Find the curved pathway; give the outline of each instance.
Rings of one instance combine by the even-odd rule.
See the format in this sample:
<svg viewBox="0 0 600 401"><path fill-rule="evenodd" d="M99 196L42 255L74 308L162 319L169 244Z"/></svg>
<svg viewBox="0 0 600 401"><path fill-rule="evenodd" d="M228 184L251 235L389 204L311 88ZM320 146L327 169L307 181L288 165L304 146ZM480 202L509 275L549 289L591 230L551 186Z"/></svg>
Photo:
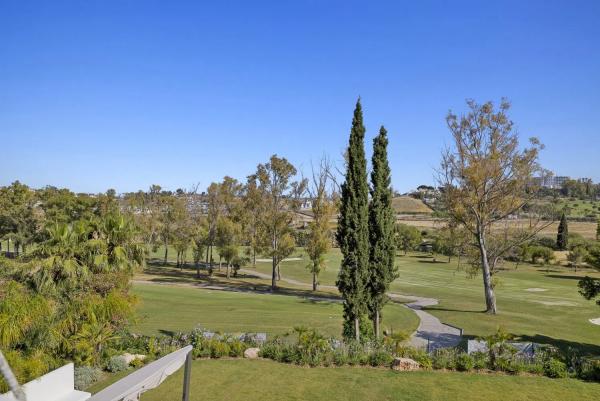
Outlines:
<svg viewBox="0 0 600 401"><path fill-rule="evenodd" d="M438 318L423 310L424 307L432 306L438 304L438 300L433 298L411 296L393 293L388 293L389 298L400 300L410 300L411 302L402 305L410 309L419 317L420 321L417 331L412 334L410 340L412 346L432 350L439 348L453 347L459 344L462 338L462 330L453 326L442 323ZM263 279L271 279L271 275L248 269L239 269L243 273L256 276ZM312 284L282 277L281 280L289 284L300 286L307 286L312 288ZM337 286L325 285L319 285L321 289L337 290Z"/></svg>

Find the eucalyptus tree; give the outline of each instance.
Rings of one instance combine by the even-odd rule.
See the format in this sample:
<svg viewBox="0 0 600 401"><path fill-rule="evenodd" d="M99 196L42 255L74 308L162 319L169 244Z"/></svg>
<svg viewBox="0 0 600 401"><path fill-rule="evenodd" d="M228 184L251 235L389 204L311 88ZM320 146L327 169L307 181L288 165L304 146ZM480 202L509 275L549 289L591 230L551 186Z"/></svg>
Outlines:
<svg viewBox="0 0 600 401"><path fill-rule="evenodd" d="M294 212L300 207L300 198L306 189L306 180L294 180L298 170L286 159L273 155L267 163L258 165L256 175L258 182L258 190L262 195L262 200L264 207L264 212L261 217L261 226L264 231L265 247L266 251L272 260L272 278L271 287L272 291L276 290L279 273L279 266L281 261L293 252L295 244L292 232L292 227Z"/></svg>
<svg viewBox="0 0 600 401"><path fill-rule="evenodd" d="M497 110L491 102L479 104L472 100L467 100L468 112L460 117L450 111L446 121L455 144L443 153L438 179L443 191L444 202L450 219L458 226L464 227L470 234L479 256L472 261L472 267L482 273L487 314L497 314L497 309L493 277L498 271L504 256L516 247L524 243L549 224L544 218L545 210L537 210L533 201L536 193L532 179L534 172L539 171L538 156L542 147L537 139L531 138L529 147L521 148L513 124L507 113L511 105L503 98ZM520 225L509 225L506 220L523 212L527 208L528 223ZM501 227L506 227L505 232L500 232Z"/></svg>
<svg viewBox="0 0 600 401"><path fill-rule="evenodd" d="M305 249L310 259L310 263L306 266L312 275L312 287L313 291L317 291L318 281L318 277L321 272L326 266L326 261L325 256L331 247L332 239L332 235L331 220L334 216L336 209L336 200L337 196L333 188L331 177L331 166L328 160L324 157L321 161L317 169L313 168L311 183L307 187L311 203L312 219L308 224L308 237Z"/></svg>

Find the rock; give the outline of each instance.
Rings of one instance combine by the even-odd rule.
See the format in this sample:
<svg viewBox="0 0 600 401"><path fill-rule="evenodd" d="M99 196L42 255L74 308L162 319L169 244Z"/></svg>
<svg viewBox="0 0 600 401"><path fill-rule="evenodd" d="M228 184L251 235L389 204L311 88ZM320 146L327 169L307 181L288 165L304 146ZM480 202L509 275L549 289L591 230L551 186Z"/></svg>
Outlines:
<svg viewBox="0 0 600 401"><path fill-rule="evenodd" d="M244 351L244 358L253 359L254 359L258 358L260 349L258 348L249 348Z"/></svg>
<svg viewBox="0 0 600 401"><path fill-rule="evenodd" d="M140 354L134 354L126 353L120 356L125 360L125 361L128 365L129 364L134 360L136 359L143 360L146 358L146 355Z"/></svg>
<svg viewBox="0 0 600 401"><path fill-rule="evenodd" d="M417 362L409 358L395 358L392 364L392 369L398 371L412 371L419 370L421 365Z"/></svg>

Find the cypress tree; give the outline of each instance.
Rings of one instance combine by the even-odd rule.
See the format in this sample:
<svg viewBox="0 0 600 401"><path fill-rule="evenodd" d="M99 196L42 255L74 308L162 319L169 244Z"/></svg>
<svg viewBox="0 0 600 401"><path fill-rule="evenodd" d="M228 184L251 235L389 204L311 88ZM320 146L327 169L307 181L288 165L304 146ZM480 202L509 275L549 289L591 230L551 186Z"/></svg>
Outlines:
<svg viewBox="0 0 600 401"><path fill-rule="evenodd" d="M568 225L565 213L563 211L558 228L557 241L556 243L559 250L566 250L568 245Z"/></svg>
<svg viewBox="0 0 600 401"><path fill-rule="evenodd" d="M596 237L596 241L600 241L600 219L599 217L597 222Z"/></svg>
<svg viewBox="0 0 600 401"><path fill-rule="evenodd" d="M364 148L365 129L363 123L362 107L359 98L355 107L347 153L345 181L341 187L341 198L336 237L342 253L342 260L340 270L336 284L343 298L344 324L344 336L360 340L361 324L368 309L368 292L366 288L368 277L369 252L368 221L368 196L367 169Z"/></svg>
<svg viewBox="0 0 600 401"><path fill-rule="evenodd" d="M388 161L387 150L388 141L386 129L382 126L378 135L373 141L373 148L371 182L371 200L369 206L369 241L370 245L369 262L369 280L368 284L369 298L369 314L374 326L375 335L379 337L380 331L381 311L388 299L386 294L390 284L397 276L397 271L394 264L395 251L394 240L394 225L395 219L392 205L391 172Z"/></svg>

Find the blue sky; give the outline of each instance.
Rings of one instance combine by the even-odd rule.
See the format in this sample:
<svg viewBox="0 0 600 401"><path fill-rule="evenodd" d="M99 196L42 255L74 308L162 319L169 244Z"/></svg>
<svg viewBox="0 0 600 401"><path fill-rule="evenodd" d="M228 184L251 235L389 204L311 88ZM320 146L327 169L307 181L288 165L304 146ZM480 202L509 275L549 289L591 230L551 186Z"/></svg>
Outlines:
<svg viewBox="0 0 600 401"><path fill-rule="evenodd" d="M432 181L434 167L438 166L440 150L451 140L443 119L449 110L464 111L464 99L499 100L503 95L513 102L512 116L522 137L538 136L546 146L540 161L558 174L590 177L600 182L600 1L478 1L474 2L442 1L302 1L239 2L123 1L24 2L6 0L0 6L0 186L18 179L32 186L54 185L94 193L111 187L120 192L147 188L153 182L170 189L187 188L198 182L203 187L227 174L242 179L274 153L284 156L306 172L325 153L337 161L346 145L356 97L362 97L367 129L366 152L381 123L389 130L393 187L403 191Z"/></svg>

